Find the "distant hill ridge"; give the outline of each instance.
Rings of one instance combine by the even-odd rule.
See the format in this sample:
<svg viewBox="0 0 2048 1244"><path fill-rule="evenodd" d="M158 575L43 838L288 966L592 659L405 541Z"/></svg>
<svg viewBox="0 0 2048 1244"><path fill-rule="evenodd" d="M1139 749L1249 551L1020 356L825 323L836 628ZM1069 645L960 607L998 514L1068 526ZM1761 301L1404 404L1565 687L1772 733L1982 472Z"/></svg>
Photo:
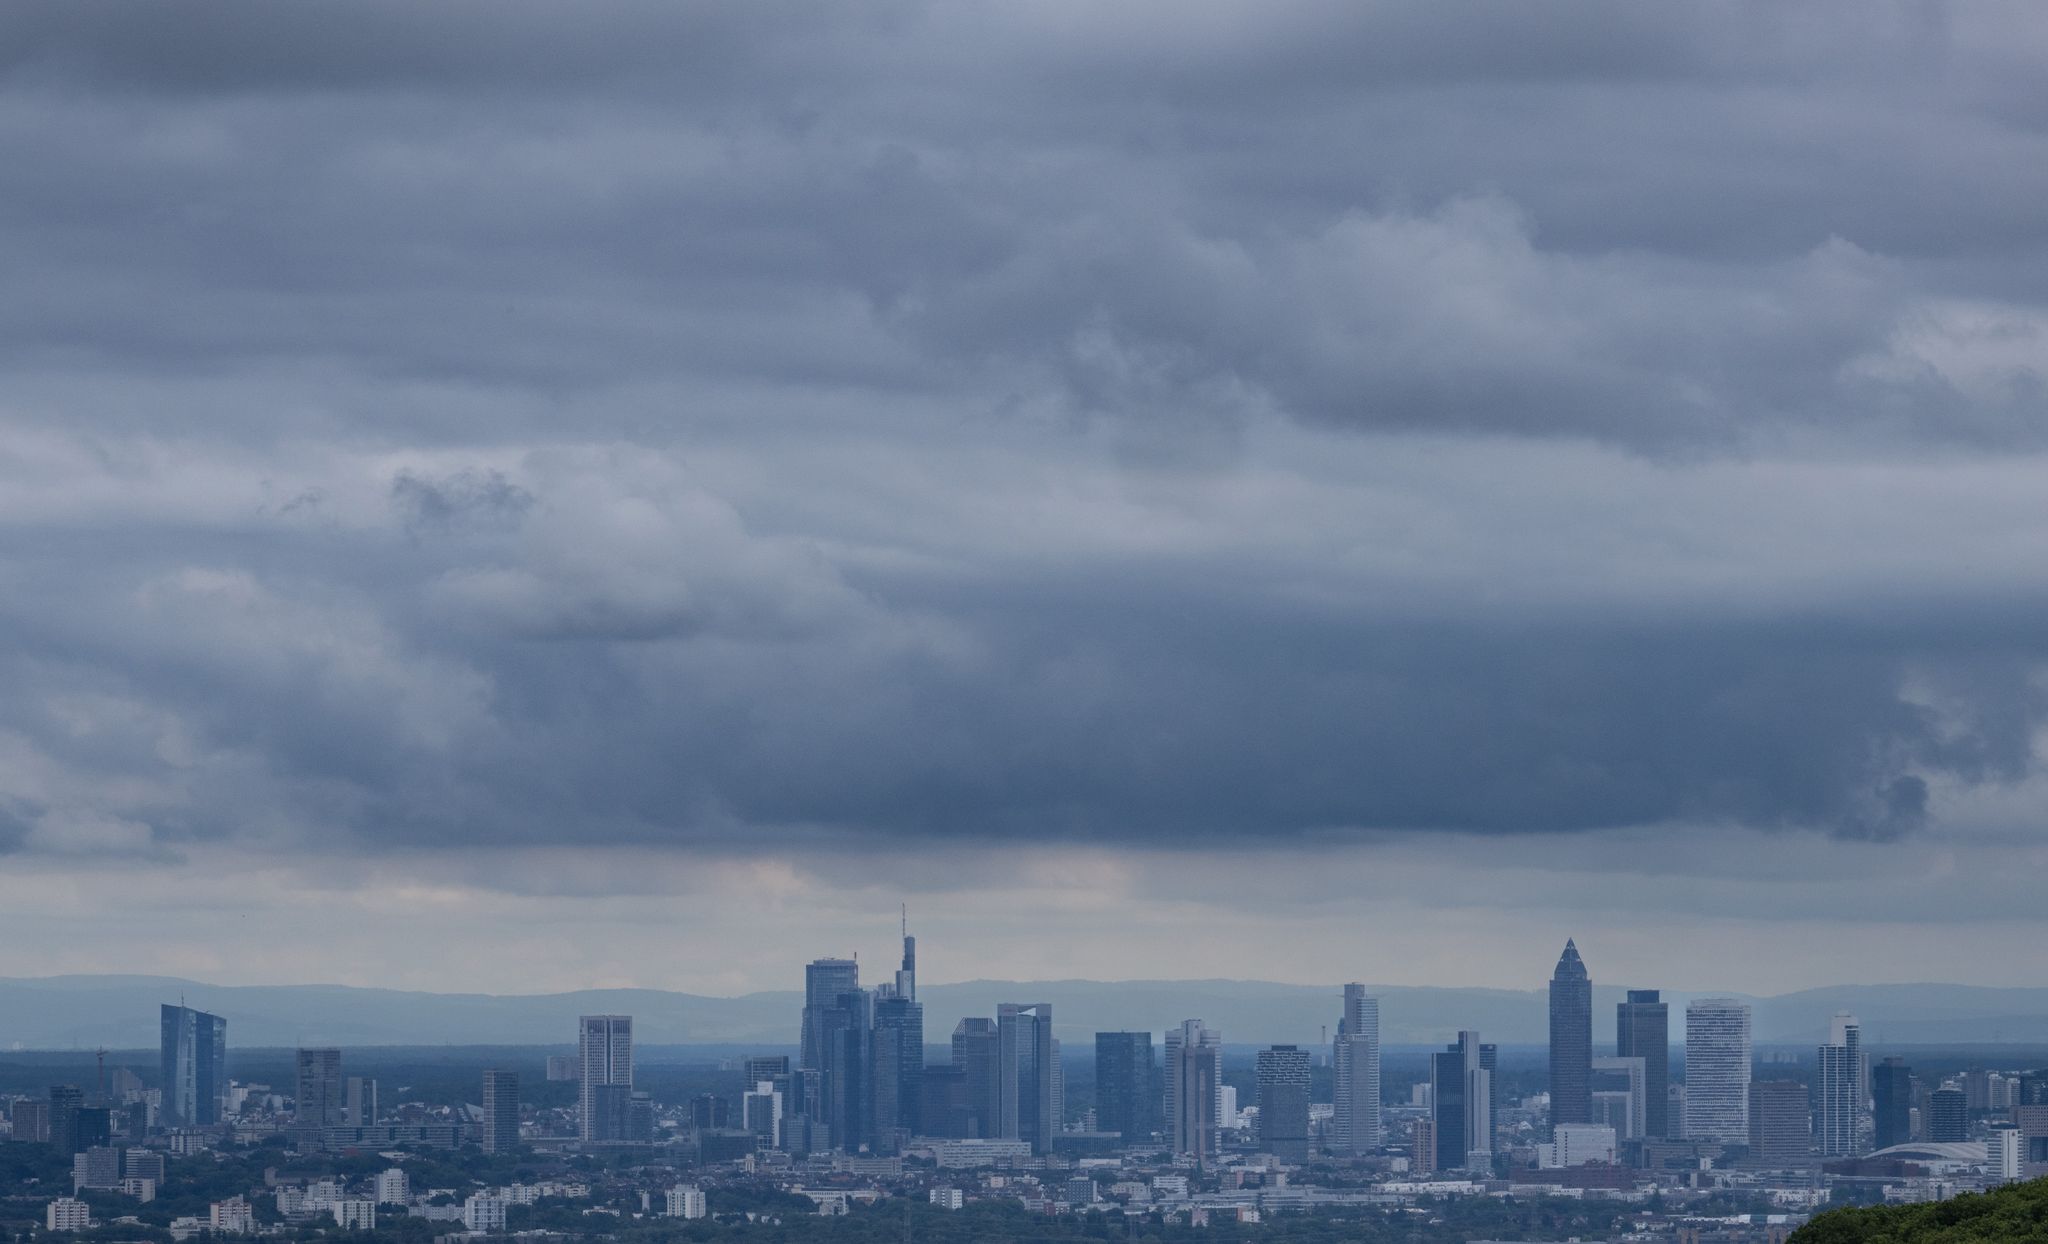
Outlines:
<svg viewBox="0 0 2048 1244"><path fill-rule="evenodd" d="M438 993L331 985L224 986L170 977L106 975L0 979L0 1049L147 1048L157 1043L157 1005L179 1001L227 1016L235 1046L571 1043L578 1014L612 1012L635 1015L637 1039L658 1044L793 1043L802 996L797 989L715 997L652 989L608 989L532 995ZM920 986L929 1041L942 1044L960 1016L993 1014L998 1001L1051 1002L1062 1041L1078 1047L1100 1030L1160 1030L1187 1017L1200 1017L1235 1043L1319 1042L1339 1011L1340 987L1235 980L975 981ZM1769 997L1751 997L1757 1044L1804 1044L1818 1041L1838 1008L1858 1014L1869 1043L2048 1043L2048 989L1930 984L1834 986ZM1379 986L1383 1040L1390 1045L1434 1043L1470 1027L1503 1044L1540 1043L1547 1039L1546 995L1541 987L1528 990ZM1598 985L1595 991L1595 1039L1611 1041L1614 1007L1626 987ZM1668 990L1674 1045L1682 1040L1684 1003L1695 996L1745 996Z"/></svg>

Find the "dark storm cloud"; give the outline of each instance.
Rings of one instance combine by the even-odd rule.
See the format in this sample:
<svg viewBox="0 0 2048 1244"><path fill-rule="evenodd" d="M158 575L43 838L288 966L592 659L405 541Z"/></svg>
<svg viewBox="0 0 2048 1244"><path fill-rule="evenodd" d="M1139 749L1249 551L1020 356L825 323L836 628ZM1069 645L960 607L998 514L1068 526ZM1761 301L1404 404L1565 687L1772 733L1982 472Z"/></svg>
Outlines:
<svg viewBox="0 0 2048 1244"><path fill-rule="evenodd" d="M5 250L0 558L0 849L117 850L213 839L430 843L1051 835L1117 841L1297 840L1364 830L1543 830L1721 822L1889 839L1941 817L1945 794L2025 781L2041 717L2031 509L1987 455L2043 448L2048 117L2037 66L2047 25L2028 7L1121 5L992 10L882 3L808 6L17 6L0 16L0 241ZM1901 500L1866 476L1916 453L1984 468L1900 479ZM1755 465L1722 496L1698 483L1722 454Z"/></svg>

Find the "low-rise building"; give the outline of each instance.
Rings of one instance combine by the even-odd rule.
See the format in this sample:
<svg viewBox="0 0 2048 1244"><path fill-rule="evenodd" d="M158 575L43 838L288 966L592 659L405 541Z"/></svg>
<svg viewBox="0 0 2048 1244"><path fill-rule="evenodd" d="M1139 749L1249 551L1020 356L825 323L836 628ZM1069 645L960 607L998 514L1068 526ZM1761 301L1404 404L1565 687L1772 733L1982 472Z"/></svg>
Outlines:
<svg viewBox="0 0 2048 1244"><path fill-rule="evenodd" d="M501 1232L505 1230L508 1202L503 1198L495 1195L475 1194L467 1198L462 1208L462 1220L467 1230L474 1232Z"/></svg>
<svg viewBox="0 0 2048 1244"><path fill-rule="evenodd" d="M212 1203L209 1209L208 1228L216 1234L249 1234L255 1231L255 1222L253 1209L243 1197L238 1196Z"/></svg>
<svg viewBox="0 0 2048 1244"><path fill-rule="evenodd" d="M46 1209L46 1229L53 1232L70 1232L88 1230L93 1226L89 1208L84 1201L71 1197L61 1197L50 1202Z"/></svg>
<svg viewBox="0 0 2048 1244"><path fill-rule="evenodd" d="M343 1230L371 1231L375 1229L377 1201L367 1198L342 1198L331 1202L331 1210L337 1226Z"/></svg>

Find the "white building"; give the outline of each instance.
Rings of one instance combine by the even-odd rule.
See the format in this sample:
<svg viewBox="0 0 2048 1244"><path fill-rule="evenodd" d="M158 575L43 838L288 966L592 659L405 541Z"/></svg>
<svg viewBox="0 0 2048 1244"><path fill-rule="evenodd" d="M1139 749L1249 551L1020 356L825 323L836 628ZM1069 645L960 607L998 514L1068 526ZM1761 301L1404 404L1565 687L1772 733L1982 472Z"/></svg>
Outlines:
<svg viewBox="0 0 2048 1244"><path fill-rule="evenodd" d="M671 1218L700 1219L706 1217L706 1198L701 1188L695 1185L678 1184L666 1192L666 1215Z"/></svg>
<svg viewBox="0 0 2048 1244"><path fill-rule="evenodd" d="M61 1197L50 1202L46 1209L46 1229L53 1232L67 1232L88 1230L93 1226L88 1205L84 1201L71 1197Z"/></svg>
<svg viewBox="0 0 2048 1244"><path fill-rule="evenodd" d="M366 1198L345 1198L332 1202L332 1213L338 1227L343 1230L353 1230L370 1231L376 1228L376 1201Z"/></svg>
<svg viewBox="0 0 2048 1244"><path fill-rule="evenodd" d="M1853 1014L1838 1011L1832 1019L1830 1041L1817 1049L1817 1071L1812 1090L1812 1133L1814 1146L1823 1157L1843 1157L1857 1153L1866 1080L1860 1047L1860 1024Z"/></svg>
<svg viewBox="0 0 2048 1244"><path fill-rule="evenodd" d="M1546 1168L1567 1168L1591 1164L1612 1165L1616 1156L1616 1132L1611 1126L1587 1124L1559 1124L1554 1129L1553 1142L1537 1146L1538 1166Z"/></svg>
<svg viewBox="0 0 2048 1244"><path fill-rule="evenodd" d="M462 1208L462 1220L466 1229L471 1232L503 1232L506 1228L507 1201L501 1197L479 1193L468 1196Z"/></svg>
<svg viewBox="0 0 2048 1244"><path fill-rule="evenodd" d="M963 1190L951 1188L932 1188L929 1193L929 1202L948 1210L958 1210L964 1207L965 1199Z"/></svg>
<svg viewBox="0 0 2048 1244"><path fill-rule="evenodd" d="M1189 1193L1188 1178L1183 1175L1158 1175L1151 1180L1152 1193L1159 1198L1185 1199Z"/></svg>
<svg viewBox="0 0 2048 1244"><path fill-rule="evenodd" d="M958 1169L1027 1162L1033 1156L1030 1141L1018 1139L963 1139L942 1141L934 1144L932 1148L937 1165L942 1168Z"/></svg>
<svg viewBox="0 0 2048 1244"><path fill-rule="evenodd" d="M2023 1133L2016 1126L1994 1127L1988 1134L1986 1173L1989 1182L1995 1184L2015 1182L2023 1177L2022 1168L2027 1148Z"/></svg>
<svg viewBox="0 0 2048 1244"><path fill-rule="evenodd" d="M410 1201L409 1177L402 1169L394 1167L377 1174L374 1183L375 1199L379 1204L394 1205L404 1205Z"/></svg>
<svg viewBox="0 0 2048 1244"><path fill-rule="evenodd" d="M252 1207L243 1197L238 1196L210 1204L208 1223L209 1229L218 1234L249 1234L255 1231L255 1221Z"/></svg>
<svg viewBox="0 0 2048 1244"><path fill-rule="evenodd" d="M1748 1143L1748 1101L1752 1062L1751 1009L1748 1004L1729 998L1694 999L1687 1005L1685 1070L1684 1127L1686 1138L1735 1143Z"/></svg>

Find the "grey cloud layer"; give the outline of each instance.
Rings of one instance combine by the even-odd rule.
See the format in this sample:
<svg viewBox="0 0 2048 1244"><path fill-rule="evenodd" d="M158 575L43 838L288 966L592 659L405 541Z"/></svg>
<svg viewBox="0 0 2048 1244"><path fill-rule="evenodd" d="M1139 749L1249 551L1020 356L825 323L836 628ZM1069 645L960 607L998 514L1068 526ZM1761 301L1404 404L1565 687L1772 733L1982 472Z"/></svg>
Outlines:
<svg viewBox="0 0 2048 1244"><path fill-rule="evenodd" d="M888 3L820 6L348 6L16 9L0 15L0 237L13 277L0 304L0 676L0 850L161 852L192 841L417 843L1063 836L1147 842L1447 828L1498 831L1727 822L1891 838L1942 817L1944 795L2025 782L2042 713L2038 496L2048 363L2048 107L2037 85L2048 25L2026 7L1455 10L1432 6L1047 6L1009 12Z"/></svg>

